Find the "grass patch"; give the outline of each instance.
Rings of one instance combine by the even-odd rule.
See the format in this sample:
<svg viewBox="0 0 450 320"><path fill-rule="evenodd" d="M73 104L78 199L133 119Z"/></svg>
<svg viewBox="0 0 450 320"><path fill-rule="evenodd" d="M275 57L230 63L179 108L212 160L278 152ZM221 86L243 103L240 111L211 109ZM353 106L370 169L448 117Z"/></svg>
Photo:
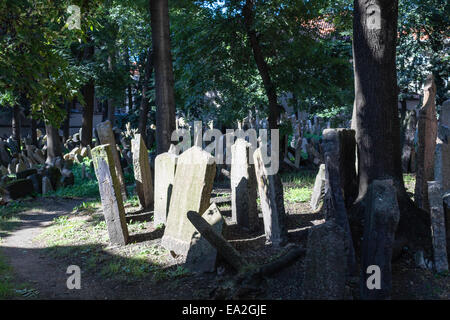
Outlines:
<svg viewBox="0 0 450 320"><path fill-rule="evenodd" d="M20 225L20 219L18 216L19 213L29 209L33 207L32 201L16 200L10 202L7 204L0 207L0 239L5 236L11 231L12 231Z"/></svg>
<svg viewBox="0 0 450 320"><path fill-rule="evenodd" d="M72 170L75 180L74 185L60 188L45 195L46 196L53 196L75 198L89 198L100 199L98 184L94 171L91 167L92 160L86 157L83 161L85 165L85 169L89 174L92 178L91 180L86 179L82 179L82 163L74 163Z"/></svg>
<svg viewBox="0 0 450 320"><path fill-rule="evenodd" d="M110 246L106 223L100 213L90 215L62 216L54 219L54 223L35 239L44 243L50 256L62 259L70 257L82 268L103 277L113 278L117 280L130 281L146 278L156 281L163 279L185 276L188 271L169 267L170 257L168 252L160 246L151 242L132 243L125 246ZM129 221L128 228L130 234L146 233L147 222L135 221Z"/></svg>
<svg viewBox="0 0 450 320"><path fill-rule="evenodd" d="M306 202L310 200L312 192L312 189L307 187L301 187L299 188L289 188L285 190L284 195L284 199L288 202L293 203L302 202Z"/></svg>
<svg viewBox="0 0 450 320"><path fill-rule="evenodd" d="M0 254L0 300L2 300L20 297L21 298L34 298L38 296L39 292L31 287L24 283L18 284L14 282L13 273L12 267L7 264L4 256Z"/></svg>
<svg viewBox="0 0 450 320"><path fill-rule="evenodd" d="M311 189L314 185L315 179L317 172L311 171L299 171L295 172L289 172L281 174L282 183L290 185L295 185L307 187L311 187Z"/></svg>

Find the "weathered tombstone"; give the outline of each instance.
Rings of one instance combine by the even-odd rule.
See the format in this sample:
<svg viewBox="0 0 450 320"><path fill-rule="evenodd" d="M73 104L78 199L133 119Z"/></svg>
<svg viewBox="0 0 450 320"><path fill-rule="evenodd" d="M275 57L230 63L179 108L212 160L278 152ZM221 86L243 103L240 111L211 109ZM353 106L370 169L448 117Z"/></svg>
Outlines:
<svg viewBox="0 0 450 320"><path fill-rule="evenodd" d="M232 153L231 174L231 191L232 195L231 199L232 203L232 221L243 227L250 229L254 229L257 225L258 219L258 215L256 197L257 199L256 181L254 165L250 163L250 157L252 156L250 153L250 144L240 137L233 145L231 149Z"/></svg>
<svg viewBox="0 0 450 320"><path fill-rule="evenodd" d="M437 138L436 142L435 161L435 165L434 180L439 181L441 184L443 192L450 191L450 100L446 100L443 104L441 108Z"/></svg>
<svg viewBox="0 0 450 320"><path fill-rule="evenodd" d="M172 251L176 254L186 257L190 249L193 236L196 232L195 228L190 222L187 217L187 212L192 211L202 214L206 211L210 204L210 197L216 169L214 159L208 152L203 151L200 147L194 146L187 150L179 156L176 169L173 189L170 201L169 211L165 230L161 245L168 250Z"/></svg>
<svg viewBox="0 0 450 320"><path fill-rule="evenodd" d="M24 179L33 174L36 174L37 172L37 170L35 169L28 169L17 173L16 175L17 179Z"/></svg>
<svg viewBox="0 0 450 320"><path fill-rule="evenodd" d="M415 110L410 110L407 114L405 120L404 140L403 144L402 153L402 168L403 172L415 172L415 150L414 141L416 130L417 119Z"/></svg>
<svg viewBox="0 0 450 320"><path fill-rule="evenodd" d="M136 134L134 139L131 141L132 145L132 151L133 163L134 175L136 183L136 190L141 206L146 209L153 209L154 201L154 195L152 183L152 176L150 167L148 151L140 134Z"/></svg>
<svg viewBox="0 0 450 320"><path fill-rule="evenodd" d="M448 266L446 240L446 231L444 209L443 204L442 189L440 183L436 181L428 181L428 196L430 208L431 225L432 235L432 241L434 253L434 263L436 271L439 272L448 271Z"/></svg>
<svg viewBox="0 0 450 320"><path fill-rule="evenodd" d="M362 243L361 276L361 298L370 300L375 299L390 299L392 286L392 272L391 263L393 246L395 238L395 233L400 217L400 212L398 206L395 189L392 180L375 180L369 185L367 204L365 212L363 242ZM376 274L371 277L374 270L368 270L368 266L378 266L380 279L379 287L376 287L377 283ZM375 285L375 287L370 286Z"/></svg>
<svg viewBox="0 0 450 320"><path fill-rule="evenodd" d="M345 199L343 193L344 188L341 181L343 173L340 170L345 164L343 160L341 149L343 144L340 140L340 130L334 129L325 129L323 132L323 145L326 170L326 177L325 190L324 205L326 220L335 219L336 223L345 231L348 250L347 267L349 272L354 273L356 266L356 260L348 218ZM354 149L352 155L346 154L349 159L347 165L353 168L348 168L347 170L354 170L355 157ZM347 180L352 179L347 176Z"/></svg>
<svg viewBox="0 0 450 320"><path fill-rule="evenodd" d="M40 174L36 173L26 177L32 182L33 186L34 192L41 194L42 192L42 177Z"/></svg>
<svg viewBox="0 0 450 320"><path fill-rule="evenodd" d="M25 164L21 159L17 164L15 170L16 174L22 171L28 170L27 169L27 168Z"/></svg>
<svg viewBox="0 0 450 320"><path fill-rule="evenodd" d="M197 230L192 236L190 248L187 254L186 261L186 266L189 270L199 272L213 272L215 269L217 255L217 251ZM212 227L216 233L221 234L224 220L217 206L214 203L201 215Z"/></svg>
<svg viewBox="0 0 450 320"><path fill-rule="evenodd" d="M419 109L418 130L418 141L417 164L417 168L415 190L414 199L417 205L424 210L429 211L427 180L428 181L434 180L434 156L436 143L437 131L436 104L435 106L436 87L434 81L433 75L428 75L424 88L423 106Z"/></svg>
<svg viewBox="0 0 450 320"><path fill-rule="evenodd" d="M6 165L10 162L11 158L10 154L6 151L6 145L4 141L2 140L0 140L0 164Z"/></svg>
<svg viewBox="0 0 450 320"><path fill-rule="evenodd" d="M73 172L69 170L64 168L61 172L62 177L61 178L61 185L64 187L74 185L75 180Z"/></svg>
<svg viewBox="0 0 450 320"><path fill-rule="evenodd" d="M47 176L43 176L42 179L42 194L44 194L44 195L54 190L53 189L53 188L49 178Z"/></svg>
<svg viewBox="0 0 450 320"><path fill-rule="evenodd" d="M284 206L283 188L280 176L277 174L268 174L266 166L263 159L261 148L257 148L253 155L255 171L263 218L266 240L266 244L272 244L276 246L283 245L287 242L287 229L286 224L287 217Z"/></svg>
<svg viewBox="0 0 450 320"><path fill-rule="evenodd" d="M125 245L128 241L128 231L125 218L125 212L123 204L122 195L120 191L120 186L116 174L116 168L113 156L112 146L108 144L106 145L101 145L92 149L93 162L96 175L98 180L103 212L107 226L110 242L114 244Z"/></svg>
<svg viewBox="0 0 450 320"><path fill-rule="evenodd" d="M323 197L325 190L325 184L326 180L325 171L325 164L321 164L319 168L319 170L316 176L313 191L310 202L310 205L313 211L317 211L319 207L319 204Z"/></svg>
<svg viewBox="0 0 450 320"><path fill-rule="evenodd" d="M18 180L15 180L7 184L5 188L11 198L11 199L15 200L19 198L28 196L32 194L34 190L33 185L31 181L27 179L22 179Z"/></svg>
<svg viewBox="0 0 450 320"><path fill-rule="evenodd" d="M154 225L165 224L169 210L170 202L173 189L176 169L178 156L170 152L166 152L155 157L155 177L154 200Z"/></svg>
<svg viewBox="0 0 450 320"><path fill-rule="evenodd" d="M120 157L118 152L116 149L116 144L114 135L111 124L108 120L98 124L96 127L100 141L102 145L108 144L111 145L111 152L114 160L114 164L117 178L119 183L120 191L121 192L123 201L126 201L127 197L125 181L120 161Z"/></svg>
<svg viewBox="0 0 450 320"><path fill-rule="evenodd" d="M347 274L346 243L344 230L333 220L329 220L324 223L313 227L309 231L307 245L307 249L305 261L304 294L304 299L333 300L341 300L345 298L345 287Z"/></svg>

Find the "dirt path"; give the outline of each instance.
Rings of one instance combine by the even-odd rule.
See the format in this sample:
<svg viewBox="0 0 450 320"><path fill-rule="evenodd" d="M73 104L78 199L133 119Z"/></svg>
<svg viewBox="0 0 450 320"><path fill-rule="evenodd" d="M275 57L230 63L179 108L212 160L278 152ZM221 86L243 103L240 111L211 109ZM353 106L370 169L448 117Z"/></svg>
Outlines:
<svg viewBox="0 0 450 320"><path fill-rule="evenodd" d="M59 216L69 214L75 206L83 202L79 200L55 199L42 199L38 205L40 209L34 209L26 211L20 214L21 222L20 226L8 236L4 238L0 244L0 250L14 270L15 281L18 283L27 283L29 286L38 291L37 299L115 299L113 290L105 290L104 283L101 284L82 272L81 283L82 285L80 290L69 290L66 285L66 281L69 276L66 272L68 265L63 265L46 254L45 249L32 239L37 236L48 226L50 225L53 219Z"/></svg>

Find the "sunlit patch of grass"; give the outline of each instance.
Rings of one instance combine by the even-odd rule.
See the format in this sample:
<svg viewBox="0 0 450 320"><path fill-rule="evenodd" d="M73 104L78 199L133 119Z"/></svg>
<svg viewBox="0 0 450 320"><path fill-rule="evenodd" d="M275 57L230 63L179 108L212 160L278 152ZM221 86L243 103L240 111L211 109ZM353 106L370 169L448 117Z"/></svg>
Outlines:
<svg viewBox="0 0 450 320"><path fill-rule="evenodd" d="M311 188L306 187L303 187L299 188L287 188L284 192L284 199L288 202L292 203L301 202L306 202L310 200L312 192Z"/></svg>
<svg viewBox="0 0 450 320"><path fill-rule="evenodd" d="M408 192L414 194L414 192L416 180L415 174L403 174L403 176L405 187L407 191Z"/></svg>
<svg viewBox="0 0 450 320"><path fill-rule="evenodd" d="M149 277L154 280L161 277L160 273L171 272L170 268L164 269L170 259L168 252L160 246L153 243L131 243L125 246L110 246L106 223L102 215L95 213L91 215L81 215L61 216L55 219L52 225L47 228L35 240L44 242L50 255L56 258L64 258L69 257L83 260L80 266L84 267L90 271L106 277L129 281L145 277ZM129 221L128 228L129 234L136 234L145 232L148 222L136 221ZM169 277L181 276L168 274L164 276Z"/></svg>
<svg viewBox="0 0 450 320"><path fill-rule="evenodd" d="M83 202L83 203L79 205L74 207L73 210L74 213L82 213L80 212L87 213L92 213L97 211L101 206L101 202L97 200L95 201L91 201Z"/></svg>
<svg viewBox="0 0 450 320"><path fill-rule="evenodd" d="M0 239L9 232L17 228L20 224L20 219L17 214L29 209L33 206L32 202L28 201L19 200L15 200L8 203L8 204L0 206Z"/></svg>
<svg viewBox="0 0 450 320"><path fill-rule="evenodd" d="M283 183L291 185L307 186L312 188L314 184L316 173L311 171L298 171L296 172L290 172L281 174L281 178Z"/></svg>

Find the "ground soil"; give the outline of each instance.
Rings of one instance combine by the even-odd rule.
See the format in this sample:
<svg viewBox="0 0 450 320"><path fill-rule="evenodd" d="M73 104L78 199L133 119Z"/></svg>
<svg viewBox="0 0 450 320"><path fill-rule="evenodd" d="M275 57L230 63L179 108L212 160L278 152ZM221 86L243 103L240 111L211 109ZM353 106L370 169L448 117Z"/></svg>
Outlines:
<svg viewBox="0 0 450 320"><path fill-rule="evenodd" d="M157 283L150 281L132 281L105 277L82 269L82 288L78 290L68 290L66 284L67 276L66 271L68 266L80 262L74 257L55 258L48 254L43 243L33 240L51 224L54 218L63 215L71 215L74 207L82 203L82 199L41 198L35 202L37 209L31 209L20 214L21 223L19 227L4 238L0 244L0 250L13 268L15 282L29 284L35 291L31 298L42 299L211 299L215 297L216 289L233 279L233 271L220 261L218 271L214 273L194 274L172 280L161 281ZM393 299L450 299L450 276L437 275L430 271L416 268L412 254L406 247L403 253L393 264ZM225 228L224 235L249 262L261 264L271 261L273 257L286 252L286 248L273 248L265 244L261 218L259 229L251 233L232 225ZM294 263L267 280L259 292L245 298L268 299L301 299L304 269L302 257ZM324 221L321 212L313 213L307 203L286 204L286 210L289 214L289 242L299 246L306 246L307 229ZM356 277L349 284L348 289L357 299L358 293L358 278ZM154 232L153 222L148 222L146 232ZM161 238L142 241L151 241L158 244ZM215 194L220 194L225 190L217 189ZM18 299L25 298L19 295Z"/></svg>

